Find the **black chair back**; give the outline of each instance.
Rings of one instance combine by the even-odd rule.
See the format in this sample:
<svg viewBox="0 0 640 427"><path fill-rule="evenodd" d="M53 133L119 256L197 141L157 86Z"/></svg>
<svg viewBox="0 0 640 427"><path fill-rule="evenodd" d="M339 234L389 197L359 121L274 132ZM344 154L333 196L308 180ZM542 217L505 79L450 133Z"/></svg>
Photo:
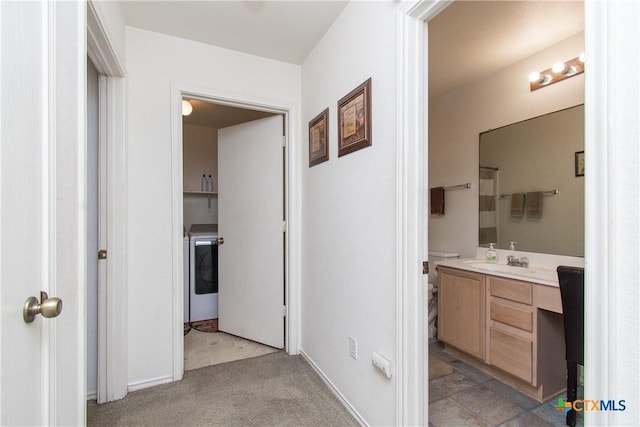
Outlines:
<svg viewBox="0 0 640 427"><path fill-rule="evenodd" d="M578 267L558 266L557 271L562 302L565 335L566 357L567 361L574 362L584 366L584 269Z"/></svg>

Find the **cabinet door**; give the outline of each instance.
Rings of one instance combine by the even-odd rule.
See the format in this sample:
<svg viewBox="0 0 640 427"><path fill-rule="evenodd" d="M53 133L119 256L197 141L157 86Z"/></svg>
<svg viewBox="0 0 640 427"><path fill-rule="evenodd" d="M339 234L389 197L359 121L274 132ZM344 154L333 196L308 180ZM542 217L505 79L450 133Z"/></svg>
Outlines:
<svg viewBox="0 0 640 427"><path fill-rule="evenodd" d="M532 382L532 344L531 340L513 335L495 328L491 328L490 333L490 346L491 364L524 380L530 383Z"/></svg>
<svg viewBox="0 0 640 427"><path fill-rule="evenodd" d="M485 350L485 279L483 275L441 269L439 277L438 298L438 335L439 339L459 349L479 358L484 358Z"/></svg>

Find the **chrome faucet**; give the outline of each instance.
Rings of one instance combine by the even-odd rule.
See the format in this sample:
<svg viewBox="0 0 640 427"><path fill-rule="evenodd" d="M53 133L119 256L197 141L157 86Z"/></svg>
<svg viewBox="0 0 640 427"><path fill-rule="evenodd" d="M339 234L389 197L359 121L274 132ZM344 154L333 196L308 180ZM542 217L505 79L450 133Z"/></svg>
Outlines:
<svg viewBox="0 0 640 427"><path fill-rule="evenodd" d="M511 266L527 268L529 267L529 259L526 257L522 257L519 259L511 255L507 257L507 265Z"/></svg>

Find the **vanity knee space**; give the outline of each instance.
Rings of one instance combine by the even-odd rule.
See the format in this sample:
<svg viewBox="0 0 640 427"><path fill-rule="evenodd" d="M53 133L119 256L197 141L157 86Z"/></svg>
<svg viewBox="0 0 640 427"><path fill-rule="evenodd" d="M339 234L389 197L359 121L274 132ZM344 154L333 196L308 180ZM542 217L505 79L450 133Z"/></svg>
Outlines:
<svg viewBox="0 0 640 427"><path fill-rule="evenodd" d="M438 338L445 343L445 350L541 402L565 389L564 335L559 288L550 286L447 267L439 267L439 299Z"/></svg>

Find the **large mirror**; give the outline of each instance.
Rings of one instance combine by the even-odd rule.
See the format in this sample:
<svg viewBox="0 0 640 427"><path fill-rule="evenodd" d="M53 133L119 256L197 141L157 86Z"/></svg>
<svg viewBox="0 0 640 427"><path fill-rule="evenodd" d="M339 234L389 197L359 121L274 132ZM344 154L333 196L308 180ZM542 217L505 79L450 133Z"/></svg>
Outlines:
<svg viewBox="0 0 640 427"><path fill-rule="evenodd" d="M495 129L480 133L479 242L482 247L492 242L500 249L510 249L510 242L515 242L515 250L584 257L584 104L573 107Z"/></svg>

